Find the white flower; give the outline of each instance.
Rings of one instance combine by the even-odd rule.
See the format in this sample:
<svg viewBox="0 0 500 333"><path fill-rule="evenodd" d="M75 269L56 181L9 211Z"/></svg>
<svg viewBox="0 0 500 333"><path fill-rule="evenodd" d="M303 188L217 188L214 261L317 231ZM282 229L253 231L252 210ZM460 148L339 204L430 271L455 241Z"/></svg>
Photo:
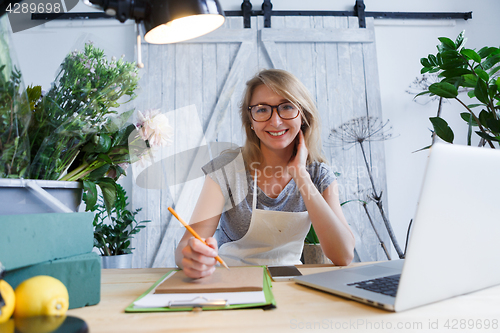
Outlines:
<svg viewBox="0 0 500 333"><path fill-rule="evenodd" d="M139 111L138 112L139 123L137 125L140 135L143 140L147 140L152 147L161 146L166 146L173 142L171 138L173 135L173 128L170 126L169 121L165 114L160 113L159 108L154 110L148 110L144 112L144 114Z"/></svg>

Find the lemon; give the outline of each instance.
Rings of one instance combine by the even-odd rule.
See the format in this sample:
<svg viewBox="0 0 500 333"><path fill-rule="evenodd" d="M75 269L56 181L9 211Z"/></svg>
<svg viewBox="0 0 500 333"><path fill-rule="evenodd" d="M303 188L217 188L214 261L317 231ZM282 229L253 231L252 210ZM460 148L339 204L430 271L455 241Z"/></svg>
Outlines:
<svg viewBox="0 0 500 333"><path fill-rule="evenodd" d="M62 316L66 314L69 306L69 297L68 292L64 284L57 279L50 276L40 275L28 279L23 282L16 288L15 293L16 301L14 313L14 317L43 316Z"/></svg>
<svg viewBox="0 0 500 333"><path fill-rule="evenodd" d="M14 319L11 319L5 322L1 323L0 324L0 333L15 333L15 324Z"/></svg>
<svg viewBox="0 0 500 333"><path fill-rule="evenodd" d="M4 280L0 280L0 292L5 303L5 305L4 306L0 308L0 323L3 323L9 320L13 313L15 305L15 296L14 291L10 285L5 281Z"/></svg>

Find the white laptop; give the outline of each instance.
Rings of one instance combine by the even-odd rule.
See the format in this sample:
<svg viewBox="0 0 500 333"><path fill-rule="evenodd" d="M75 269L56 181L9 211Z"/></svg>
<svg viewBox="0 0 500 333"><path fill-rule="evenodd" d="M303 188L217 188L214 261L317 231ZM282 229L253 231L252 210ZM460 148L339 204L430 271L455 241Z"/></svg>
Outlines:
<svg viewBox="0 0 500 333"><path fill-rule="evenodd" d="M308 275L294 278L295 282L391 311L401 311L500 284L500 184L500 151L496 149L474 147L437 143L431 149L405 259L389 261L359 267L345 268L328 272ZM395 290L391 291L389 286L391 281L398 283ZM388 287L379 287L380 281Z"/></svg>

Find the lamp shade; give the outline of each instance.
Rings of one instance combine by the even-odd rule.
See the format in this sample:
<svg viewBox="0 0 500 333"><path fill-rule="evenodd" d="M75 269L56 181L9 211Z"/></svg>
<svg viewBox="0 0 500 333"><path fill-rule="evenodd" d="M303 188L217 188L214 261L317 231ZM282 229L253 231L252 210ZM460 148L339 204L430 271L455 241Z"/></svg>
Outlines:
<svg viewBox="0 0 500 333"><path fill-rule="evenodd" d="M225 20L224 13L218 1L219 0L151 0L150 5L150 9L144 20L145 34L144 38L146 42L156 44L174 43L198 37L214 30L221 26Z"/></svg>

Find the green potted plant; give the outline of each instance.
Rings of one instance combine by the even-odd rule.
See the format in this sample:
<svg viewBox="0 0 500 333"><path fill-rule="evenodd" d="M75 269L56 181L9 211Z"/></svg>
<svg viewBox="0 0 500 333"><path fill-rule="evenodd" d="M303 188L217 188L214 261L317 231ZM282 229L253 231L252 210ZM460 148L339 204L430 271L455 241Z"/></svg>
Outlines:
<svg viewBox="0 0 500 333"><path fill-rule="evenodd" d="M141 208L132 211L128 209L129 204L126 192L121 185L117 184L117 196L112 209L109 214L106 208L102 196L100 196L98 202L90 209L95 212L93 223L94 227L94 247L98 249L102 257L102 268L131 268L132 251L131 242L132 237L145 227L145 223L150 222L149 220L137 221L136 216L141 210Z"/></svg>
<svg viewBox="0 0 500 333"><path fill-rule="evenodd" d="M416 97L426 94L436 95L441 98L454 99L464 108L464 112L460 113L460 117L466 122L468 127L467 144L471 145L472 131L480 137L479 145L494 148L500 145L500 79L499 75L500 67L500 47L484 47L476 51L465 47L466 40L463 30L454 41L446 37L438 38L440 42L437 46L438 52L420 60L423 67L420 73L438 73L438 81L428 86L428 89L416 95ZM454 143L454 133L446 121L439 116L430 118L435 134L445 142ZM464 101L459 95L459 90L466 90L469 98L474 99L472 103Z"/></svg>

